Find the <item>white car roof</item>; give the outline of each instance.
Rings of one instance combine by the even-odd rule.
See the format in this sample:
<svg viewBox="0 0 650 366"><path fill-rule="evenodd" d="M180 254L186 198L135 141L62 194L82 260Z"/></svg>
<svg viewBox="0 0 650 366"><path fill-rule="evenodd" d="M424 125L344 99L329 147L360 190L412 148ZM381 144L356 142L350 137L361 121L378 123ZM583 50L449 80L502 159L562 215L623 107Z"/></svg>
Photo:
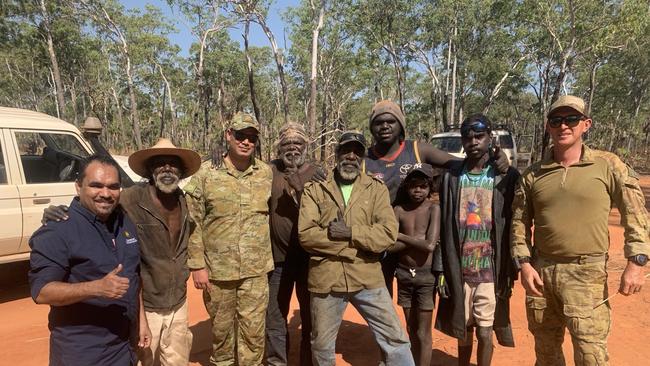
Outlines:
<svg viewBox="0 0 650 366"><path fill-rule="evenodd" d="M458 131L448 131L450 132L446 132L438 133L433 135L432 138L441 137L449 137L460 136L460 132Z"/></svg>
<svg viewBox="0 0 650 366"><path fill-rule="evenodd" d="M18 129L27 127L31 129L56 130L62 130L79 133L79 130L72 124L52 116L43 113L20 109L4 107L0 107L0 127L9 128L14 128Z"/></svg>

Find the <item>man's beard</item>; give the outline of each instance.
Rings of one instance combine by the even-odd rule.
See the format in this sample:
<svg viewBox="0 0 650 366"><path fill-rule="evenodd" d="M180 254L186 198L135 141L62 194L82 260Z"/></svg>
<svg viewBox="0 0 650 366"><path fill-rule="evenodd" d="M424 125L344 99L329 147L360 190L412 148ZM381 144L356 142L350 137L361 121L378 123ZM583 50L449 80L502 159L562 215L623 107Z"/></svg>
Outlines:
<svg viewBox="0 0 650 366"><path fill-rule="evenodd" d="M172 172L162 172L154 176L154 181L156 188L160 190L161 192L169 194L174 192L178 189L178 185L180 180L180 177Z"/></svg>
<svg viewBox="0 0 650 366"><path fill-rule="evenodd" d="M356 162L351 163L346 161L340 161L337 165L337 170L339 174L342 179L348 181L352 181L356 179L360 172L360 165Z"/></svg>
<svg viewBox="0 0 650 366"><path fill-rule="evenodd" d="M281 158L285 167L290 168L300 168L304 164L305 160L305 155L303 152L292 150L294 151L288 151L282 154Z"/></svg>

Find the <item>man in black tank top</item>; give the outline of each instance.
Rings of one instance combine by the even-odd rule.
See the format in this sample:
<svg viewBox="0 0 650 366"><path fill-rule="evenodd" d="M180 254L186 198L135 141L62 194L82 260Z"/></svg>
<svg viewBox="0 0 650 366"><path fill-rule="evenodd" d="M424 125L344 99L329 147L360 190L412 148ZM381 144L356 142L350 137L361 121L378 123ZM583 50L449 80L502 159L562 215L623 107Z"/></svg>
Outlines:
<svg viewBox="0 0 650 366"><path fill-rule="evenodd" d="M368 150L364 163L366 173L382 180L387 186L390 193L391 203L394 203L398 188L406 174L415 163L426 163L436 167L447 168L456 161L463 161L435 147L428 143L405 139L406 131L405 117L398 105L390 100L382 100L373 106L369 122L369 127L375 143ZM397 263L397 255L387 253L382 262L382 269L388 290L392 297L393 279ZM509 164L506 154L495 147L496 166L501 173L507 172Z"/></svg>

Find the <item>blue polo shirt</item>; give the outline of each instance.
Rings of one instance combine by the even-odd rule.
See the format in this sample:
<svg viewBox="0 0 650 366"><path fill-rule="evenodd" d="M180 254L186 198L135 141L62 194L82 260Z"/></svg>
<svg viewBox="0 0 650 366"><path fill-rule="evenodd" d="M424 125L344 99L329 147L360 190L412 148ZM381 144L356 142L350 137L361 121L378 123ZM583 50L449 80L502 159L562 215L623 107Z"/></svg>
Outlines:
<svg viewBox="0 0 650 366"><path fill-rule="evenodd" d="M50 222L36 231L30 241L31 248L29 280L32 298L36 299L44 286L52 281L78 283L100 279L113 270L121 263L124 267L118 275L129 279L129 289L121 299L93 298L66 306L52 306L49 314L50 344L50 365L128 366L135 363L135 355L129 342L130 334L137 335L139 275L139 245L136 236L136 228L119 207L106 224L99 220L93 213L82 206L77 196L71 203L66 221Z"/></svg>

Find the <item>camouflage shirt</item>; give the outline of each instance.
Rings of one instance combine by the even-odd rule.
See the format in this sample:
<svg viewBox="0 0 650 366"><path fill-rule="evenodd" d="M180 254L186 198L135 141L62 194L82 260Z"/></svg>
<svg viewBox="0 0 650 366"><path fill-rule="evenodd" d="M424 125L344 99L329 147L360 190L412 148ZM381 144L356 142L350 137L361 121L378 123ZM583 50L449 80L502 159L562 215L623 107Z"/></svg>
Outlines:
<svg viewBox="0 0 650 366"><path fill-rule="evenodd" d="M274 269L271 250L269 228L269 208L268 203L271 192L272 172L269 166L260 160L254 159L253 164L246 170L242 172L236 169L230 161L226 160L221 168L212 168L210 162L204 163L185 188L191 216L197 225L190 237L188 247L188 266L192 269L207 268L211 280L226 281L235 280L262 275Z"/></svg>
<svg viewBox="0 0 650 366"><path fill-rule="evenodd" d="M650 244L648 238L649 225L644 196L639 186L638 177L634 171L620 160L616 155L605 151L593 150L584 145L580 161L568 167L564 167L553 160L551 150L543 160L529 167L522 175L515 193L511 239L512 255L517 258L530 256L533 243L538 252L552 256L572 257L607 253L609 247L608 218L612 206L619 208L625 237L624 253L626 257L638 254L650 254ZM531 238L533 224L535 228L533 242Z"/></svg>

